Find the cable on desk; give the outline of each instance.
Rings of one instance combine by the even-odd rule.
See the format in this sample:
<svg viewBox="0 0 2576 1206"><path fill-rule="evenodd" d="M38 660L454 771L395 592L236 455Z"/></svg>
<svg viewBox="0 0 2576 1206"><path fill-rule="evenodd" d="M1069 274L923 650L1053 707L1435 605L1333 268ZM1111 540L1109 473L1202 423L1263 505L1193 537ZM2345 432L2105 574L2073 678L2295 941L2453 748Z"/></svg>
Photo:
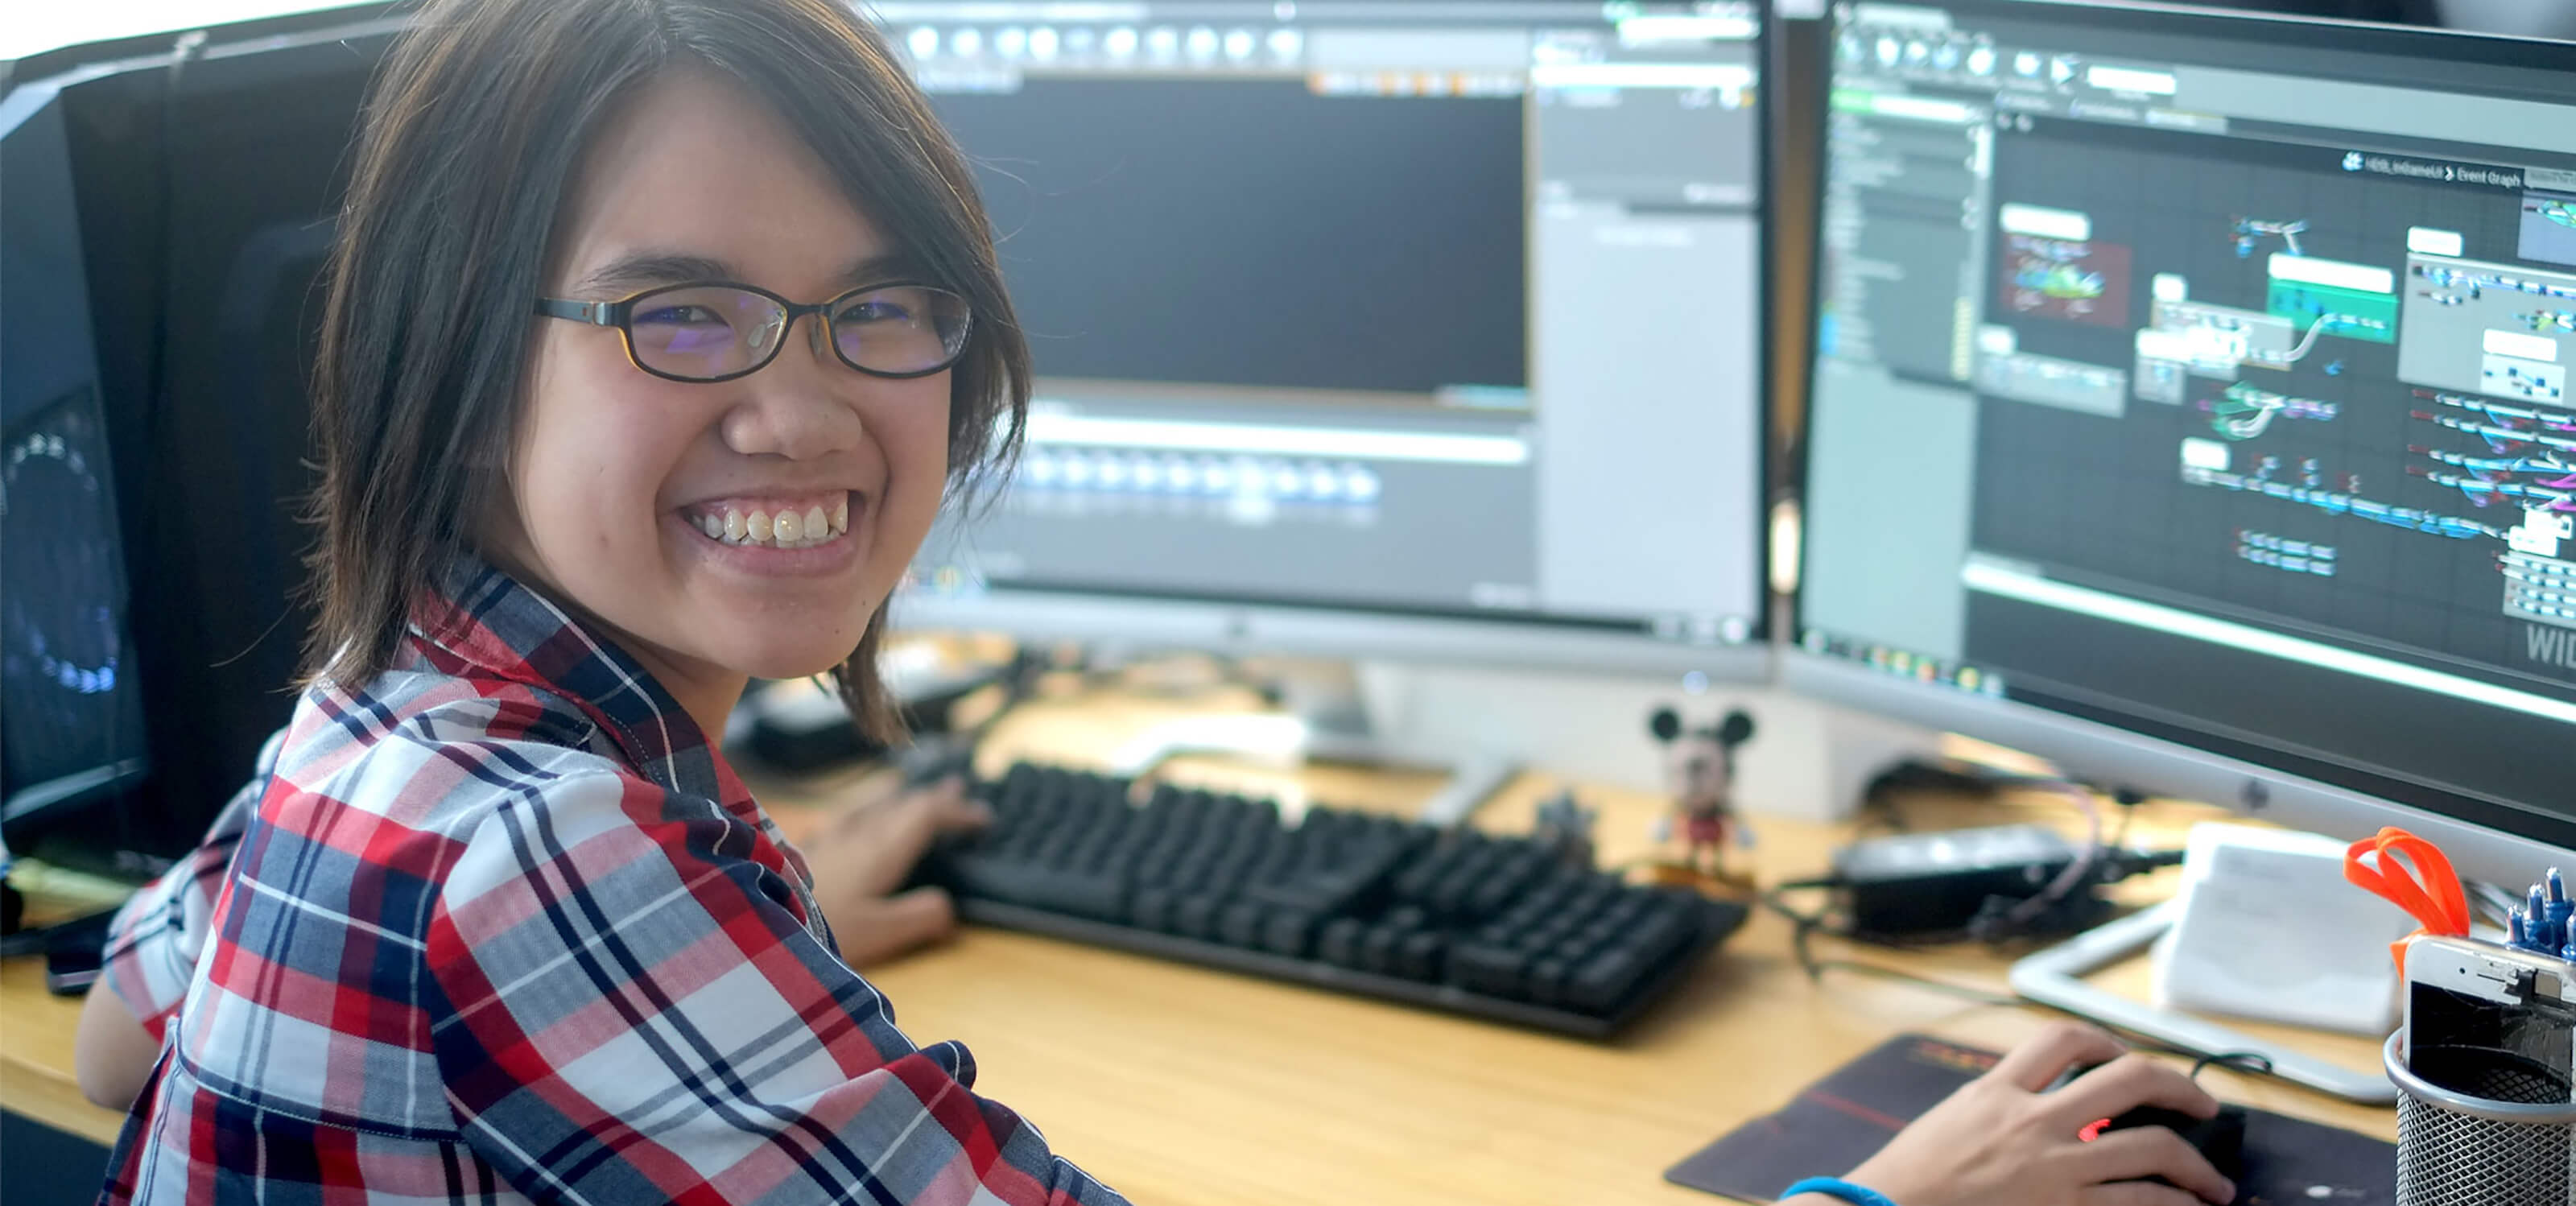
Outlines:
<svg viewBox="0 0 2576 1206"><path fill-rule="evenodd" d="M912 743L890 751L889 761L898 768L908 787L928 786L955 775L972 779L975 757L984 739L1000 722L1032 698L1051 661L1046 654L1022 646L999 670L995 680L1004 690L1004 699L976 724L953 732L918 736Z"/></svg>
<svg viewBox="0 0 2576 1206"><path fill-rule="evenodd" d="M2125 848L2130 831L2138 808L2147 801L2145 794L2133 788L2118 788L2110 793L2112 801L2120 808L2120 824L2109 844L2115 848Z"/></svg>
<svg viewBox="0 0 2576 1206"><path fill-rule="evenodd" d="M2195 1082L2201 1072L2211 1066L2221 1066L2241 1074L2270 1076L2274 1074L2273 1061L2267 1056L2254 1052L2229 1052L2201 1055L2194 1062L2188 1074Z"/></svg>
<svg viewBox="0 0 2576 1206"><path fill-rule="evenodd" d="M2041 785L2067 796L2078 808L2087 822L2086 841L2075 859L2037 894L2004 909L1998 919L1981 916L1971 923L1971 931L1991 943L2027 934L2039 919L2068 902L2077 889L2093 885L2096 867L2104 861L2106 852L2101 814L2092 789L2065 779Z"/></svg>
<svg viewBox="0 0 2576 1206"><path fill-rule="evenodd" d="M2125 847L2138 807L2149 799L2145 793L2130 787L2107 788L2085 780L2059 776L2023 774L1959 757L1906 758L1888 766L1863 786L1855 834L1864 836L1875 826L1900 834L1914 831L1899 802L1899 796L1910 791L1930 792L1988 802L2014 790L2075 791L2090 797L2105 797L2119 807L2119 823L2109 846Z"/></svg>
<svg viewBox="0 0 2576 1206"><path fill-rule="evenodd" d="M1801 913L1779 899L1782 892L1832 887L1830 878L1782 883L1762 893L1761 903L1793 924L1792 953L1809 982L1819 985L1827 970L1861 974L1930 990L1987 1007L2030 1007L2069 1017L2109 1030L2139 1049L2194 1061L2190 1074L2194 1079L2209 1066L2223 1066L2245 1075L2276 1076L2269 1058L2253 1052L2203 1052L2013 994L1964 985L1892 967L1850 959L1818 957L1812 949L1812 938L1819 932L1842 939L1901 950L1953 944L1968 937L1962 934L1897 938L1830 929L1822 915Z"/></svg>
<svg viewBox="0 0 2576 1206"><path fill-rule="evenodd" d="M1780 898L1782 892L1832 886L1829 880L1811 880L1781 884L1761 894L1764 906L1792 922L1792 953L1809 982L1818 984L1826 970L1842 970L1915 984L1988 1005L2012 1005L2022 1003L2018 997L1955 984L1901 970L1853 960L1819 958L1812 949L1812 939L1817 932L1891 949L1920 949L1953 944L1968 937L1963 933L1906 936L1868 935L1850 929L1829 929L1822 915L1800 913Z"/></svg>

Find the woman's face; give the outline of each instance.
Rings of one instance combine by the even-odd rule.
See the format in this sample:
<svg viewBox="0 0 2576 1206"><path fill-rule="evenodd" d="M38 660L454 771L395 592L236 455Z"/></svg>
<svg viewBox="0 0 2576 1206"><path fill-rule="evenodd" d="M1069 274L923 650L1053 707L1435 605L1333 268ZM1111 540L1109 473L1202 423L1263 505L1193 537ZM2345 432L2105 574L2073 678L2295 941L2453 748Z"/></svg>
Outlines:
<svg viewBox="0 0 2576 1206"><path fill-rule="evenodd" d="M528 392L509 467L507 505L493 508L482 537L487 555L615 634L693 713L721 715L747 677L788 678L821 672L846 660L932 525L946 479L950 373L899 381L867 376L840 362L807 315L782 334L779 354L757 373L717 384L664 380L636 368L615 328L537 317ZM845 198L826 167L780 119L729 80L702 69L675 69L648 83L598 135L557 220L545 283L546 297L609 302L657 285L716 278L754 284L798 303L821 303L857 286L909 278L885 236Z"/></svg>

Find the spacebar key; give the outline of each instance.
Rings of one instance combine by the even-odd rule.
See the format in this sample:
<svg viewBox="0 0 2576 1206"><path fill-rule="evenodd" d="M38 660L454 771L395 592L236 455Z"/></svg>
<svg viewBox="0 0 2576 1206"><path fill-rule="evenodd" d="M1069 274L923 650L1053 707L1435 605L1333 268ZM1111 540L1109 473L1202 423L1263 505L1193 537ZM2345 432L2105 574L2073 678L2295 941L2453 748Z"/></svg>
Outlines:
<svg viewBox="0 0 2576 1206"><path fill-rule="evenodd" d="M1022 862L971 856L957 857L952 863L950 883L961 895L1104 920L1125 920L1128 892L1122 876L1085 873Z"/></svg>

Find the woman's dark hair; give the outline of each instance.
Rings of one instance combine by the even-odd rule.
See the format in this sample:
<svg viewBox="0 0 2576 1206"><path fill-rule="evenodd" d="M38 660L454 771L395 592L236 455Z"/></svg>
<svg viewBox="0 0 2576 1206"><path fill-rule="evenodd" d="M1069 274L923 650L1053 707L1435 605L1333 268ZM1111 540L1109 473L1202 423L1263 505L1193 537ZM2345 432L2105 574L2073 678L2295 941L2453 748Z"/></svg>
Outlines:
<svg viewBox="0 0 2576 1206"><path fill-rule="evenodd" d="M782 118L826 164L850 200L939 284L966 297L976 318L967 350L953 370L949 450L953 488L1018 447L1030 384L1027 351L1003 288L988 223L967 164L881 36L840 0L427 0L389 52L364 109L353 171L330 264L312 400L323 476L307 517L321 528L309 585L319 615L305 651L310 676L353 687L388 668L416 599L467 549L480 507L501 496L552 231L591 135L638 86L673 65L694 64L731 77ZM842 693L863 730L882 741L900 734L874 666L884 616L882 607L839 674Z"/></svg>

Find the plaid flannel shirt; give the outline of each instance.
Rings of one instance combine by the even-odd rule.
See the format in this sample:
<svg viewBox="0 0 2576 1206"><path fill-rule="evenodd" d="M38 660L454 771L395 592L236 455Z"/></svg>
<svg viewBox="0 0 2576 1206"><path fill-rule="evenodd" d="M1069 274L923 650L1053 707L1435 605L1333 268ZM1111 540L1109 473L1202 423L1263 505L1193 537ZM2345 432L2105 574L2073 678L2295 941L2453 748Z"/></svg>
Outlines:
<svg viewBox="0 0 2576 1206"><path fill-rule="evenodd" d="M229 1199L275 1202L1098 1203L1122 1200L1059 1157L1012 1111L972 1094L973 1060L957 1043L915 1047L877 991L839 959L802 862L688 715L630 658L503 573L468 564L418 606L398 665L359 692L314 687L202 848L124 910L106 979L165 1044L116 1150L102 1203Z"/></svg>

